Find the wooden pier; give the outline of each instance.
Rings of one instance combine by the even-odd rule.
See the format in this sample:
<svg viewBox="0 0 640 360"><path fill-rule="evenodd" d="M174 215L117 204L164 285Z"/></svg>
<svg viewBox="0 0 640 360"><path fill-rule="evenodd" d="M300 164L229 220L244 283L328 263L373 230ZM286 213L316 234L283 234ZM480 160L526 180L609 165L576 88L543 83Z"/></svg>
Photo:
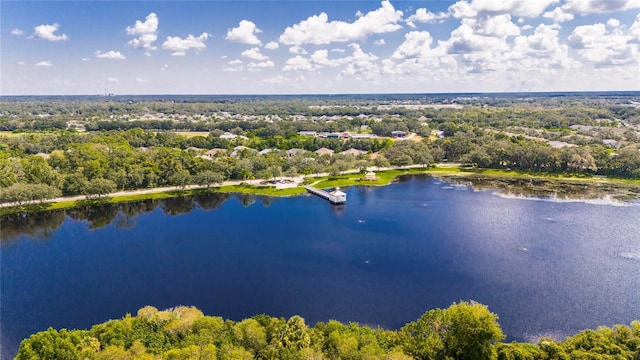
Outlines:
<svg viewBox="0 0 640 360"><path fill-rule="evenodd" d="M333 204L342 204L346 203L346 194L338 188L331 192L328 192L308 185L304 187L307 191L311 193L327 200Z"/></svg>

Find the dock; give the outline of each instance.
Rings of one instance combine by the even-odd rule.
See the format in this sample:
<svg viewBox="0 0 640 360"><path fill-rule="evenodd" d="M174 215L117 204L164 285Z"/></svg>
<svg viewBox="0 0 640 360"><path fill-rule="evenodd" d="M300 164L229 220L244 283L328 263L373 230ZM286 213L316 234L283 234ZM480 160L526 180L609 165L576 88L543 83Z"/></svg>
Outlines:
<svg viewBox="0 0 640 360"><path fill-rule="evenodd" d="M328 192L308 185L304 187L307 191L324 199L328 201L333 204L342 204L346 203L346 193L343 192L338 188L331 192Z"/></svg>

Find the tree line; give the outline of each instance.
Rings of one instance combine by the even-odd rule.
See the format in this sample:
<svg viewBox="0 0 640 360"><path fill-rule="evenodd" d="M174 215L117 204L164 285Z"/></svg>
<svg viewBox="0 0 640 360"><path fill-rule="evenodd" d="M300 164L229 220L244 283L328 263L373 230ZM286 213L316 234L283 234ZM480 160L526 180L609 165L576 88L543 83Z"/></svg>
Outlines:
<svg viewBox="0 0 640 360"><path fill-rule="evenodd" d="M22 341L15 359L172 359L392 359L396 360L415 359L503 360L590 359L640 359L640 322L634 321L631 326L619 325L583 331L562 341L543 338L536 344L526 343L503 343L505 337L498 322L498 317L484 305L472 301L455 303L448 308L431 310L396 331L362 326L356 323L343 324L337 321L320 322L310 328L302 317L295 315L288 319L259 315L237 322L212 316L205 316L198 308L181 306L162 311L150 306L140 309L135 316L128 315L123 318L95 325L90 330L48 330L37 333Z"/></svg>

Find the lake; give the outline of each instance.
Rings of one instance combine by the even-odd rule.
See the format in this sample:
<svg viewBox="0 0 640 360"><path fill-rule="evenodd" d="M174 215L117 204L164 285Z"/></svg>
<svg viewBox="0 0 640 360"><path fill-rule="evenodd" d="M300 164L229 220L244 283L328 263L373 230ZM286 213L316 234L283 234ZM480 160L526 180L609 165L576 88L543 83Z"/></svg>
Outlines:
<svg viewBox="0 0 640 360"><path fill-rule="evenodd" d="M510 340L534 341L543 335L561 339L584 328L630 322L640 318L640 203L627 204L545 201L538 198L510 198L424 176L412 176L389 186L373 188L353 187L346 189L348 204L336 207L315 196L276 198L221 194L27 215L2 219L1 266L1 330L2 359L14 356L22 338L48 328L83 328L131 313L148 304L162 309L178 305L194 305L207 314L238 320L262 313L285 318L298 313L310 324L331 319L396 329L432 308L446 307L459 300L474 300L485 304L500 317L499 322Z"/></svg>

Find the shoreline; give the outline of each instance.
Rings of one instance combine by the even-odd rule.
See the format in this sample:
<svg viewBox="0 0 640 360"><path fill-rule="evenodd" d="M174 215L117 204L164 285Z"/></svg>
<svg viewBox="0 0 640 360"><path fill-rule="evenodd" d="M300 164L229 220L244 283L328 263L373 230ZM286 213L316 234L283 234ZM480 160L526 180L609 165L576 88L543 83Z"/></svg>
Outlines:
<svg viewBox="0 0 640 360"><path fill-rule="evenodd" d="M480 190L493 189L499 191L508 191L505 195L514 197L529 196L556 196L569 188L574 191L582 186L586 190L592 189L599 192L596 197L567 197L572 200L581 199L588 200L609 197L615 199L617 195L627 200L640 198L640 179L625 179L602 177L574 177L561 174L542 173L538 174L508 170L464 168L458 164L441 163L431 167L423 165L413 165L384 168L367 168L376 173L378 179L370 181L361 180L363 176L359 170L350 170L342 172L340 176L333 177L326 173L314 174L291 178L283 177L279 178L280 183L264 185L269 180L259 179L226 181L219 185L205 186L196 185L163 187L122 191L107 194L99 198L90 198L85 195L63 197L19 205L8 203L0 204L0 216L21 213L30 213L43 211L67 209L90 205L112 204L151 199L162 199L196 195L202 193L233 193L280 197L294 196L306 193L303 185L313 184L315 187L324 188L359 186L383 186L391 184L398 176L425 174L449 181L460 182ZM530 190L512 193L513 190Z"/></svg>

